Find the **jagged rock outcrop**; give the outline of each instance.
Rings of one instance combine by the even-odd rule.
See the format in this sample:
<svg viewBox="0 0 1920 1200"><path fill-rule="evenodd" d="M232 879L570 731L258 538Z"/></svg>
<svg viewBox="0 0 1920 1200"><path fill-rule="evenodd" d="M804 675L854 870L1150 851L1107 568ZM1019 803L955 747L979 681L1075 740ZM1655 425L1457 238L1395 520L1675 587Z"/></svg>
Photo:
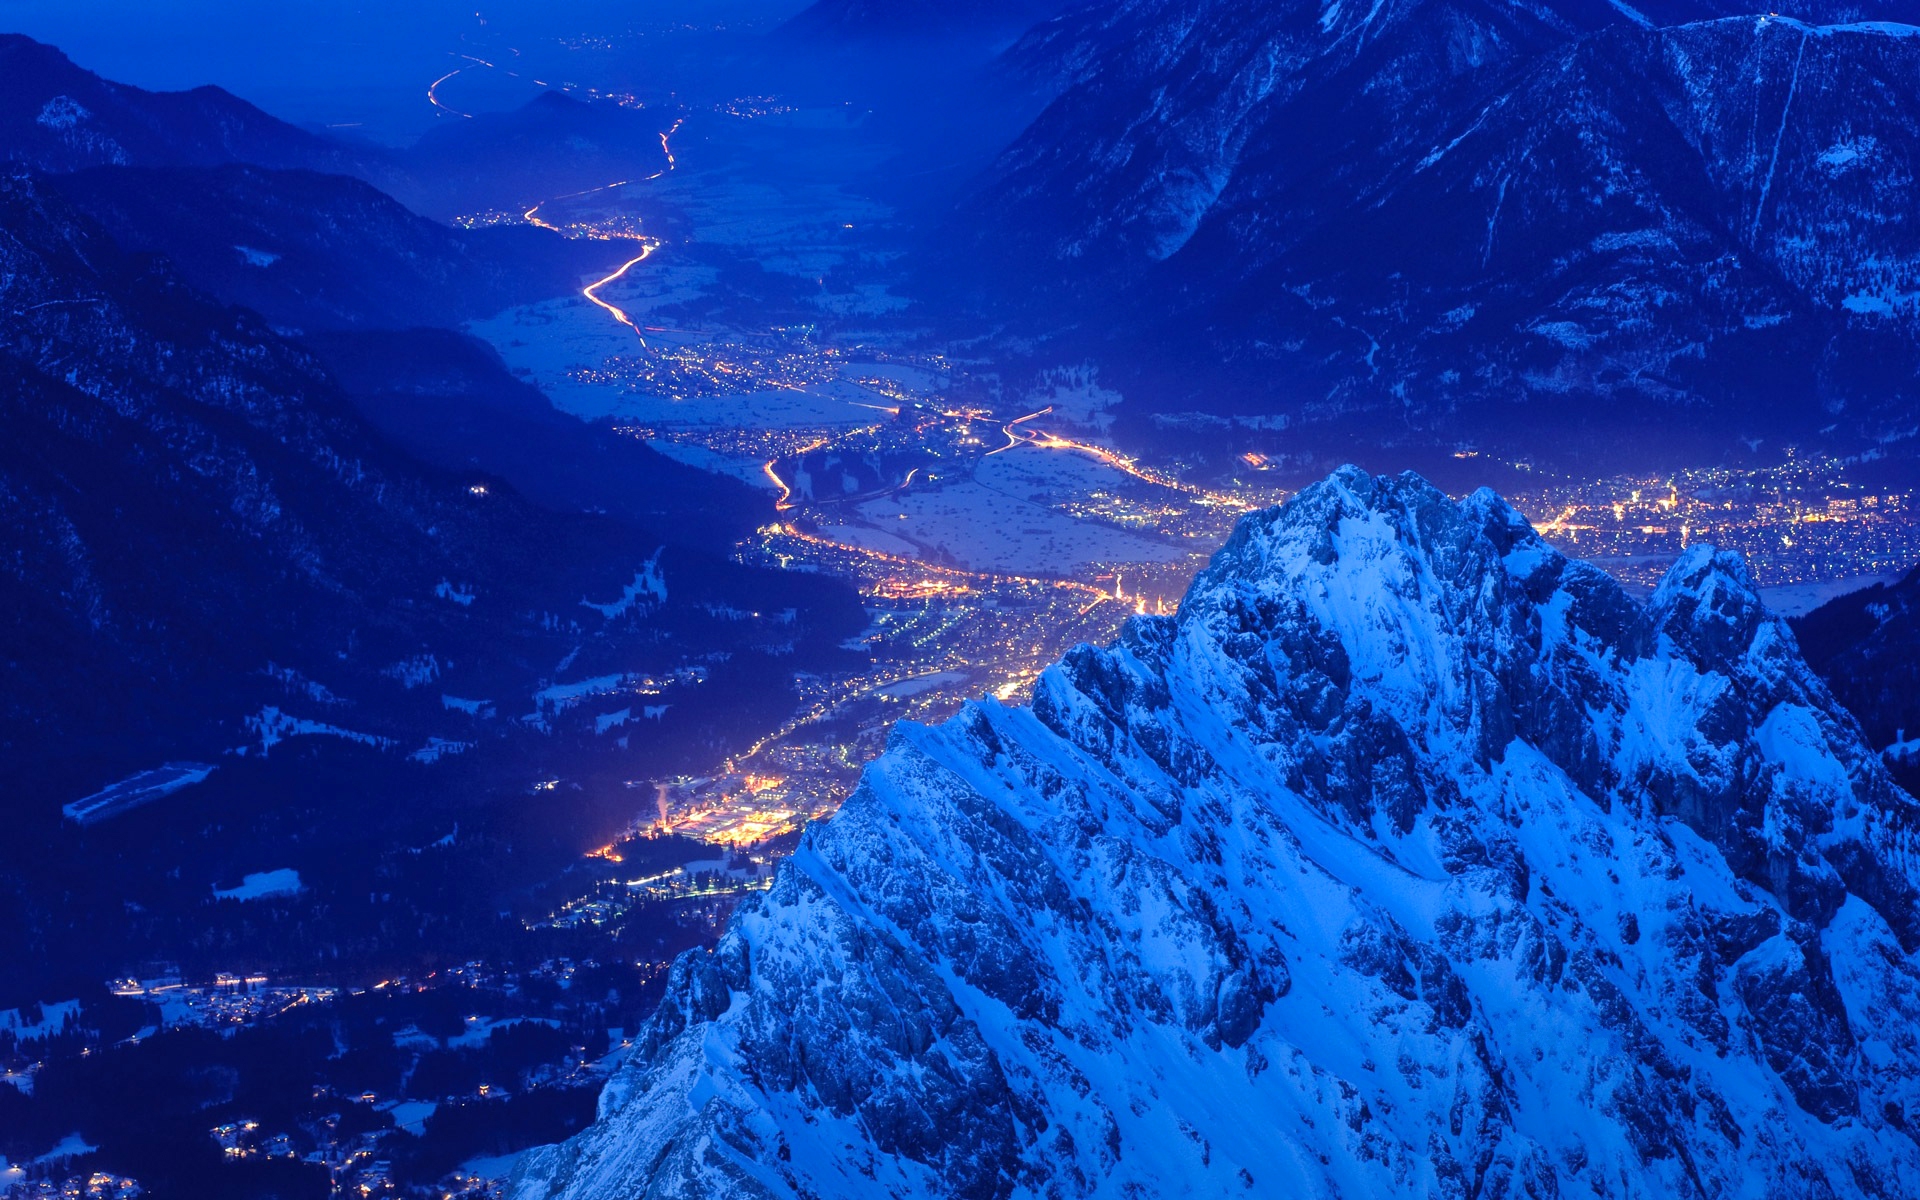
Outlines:
<svg viewBox="0 0 1920 1200"><path fill-rule="evenodd" d="M715 951L685 956L589 1132L529 1157L512 1187L517 1200L748 1196L1900 1196L1920 1174L1920 942L1914 801L1893 783L1731 556L1696 547L1643 605L1595 568L1560 556L1490 492L1455 503L1415 476L1376 479L1349 467L1279 508L1247 517L1171 618L1138 617L1111 648L1081 647L1040 678L1028 709L981 701L936 729L903 724L837 816L813 827L768 894L742 907Z"/></svg>

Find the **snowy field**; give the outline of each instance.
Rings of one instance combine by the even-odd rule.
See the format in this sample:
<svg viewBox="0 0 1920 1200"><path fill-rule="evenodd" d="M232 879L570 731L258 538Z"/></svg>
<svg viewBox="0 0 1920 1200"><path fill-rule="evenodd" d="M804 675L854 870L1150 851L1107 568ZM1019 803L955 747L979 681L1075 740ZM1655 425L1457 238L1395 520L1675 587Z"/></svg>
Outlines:
<svg viewBox="0 0 1920 1200"><path fill-rule="evenodd" d="M775 490L765 475L761 461L740 456L727 455L696 444L650 438L646 444L663 455L701 470L736 479L771 492Z"/></svg>
<svg viewBox="0 0 1920 1200"><path fill-rule="evenodd" d="M948 557L969 569L1013 574L1054 576L1069 574L1091 564L1170 562L1185 556L1184 548L1075 517L975 483L960 483L934 491L908 494L903 500L881 499L859 506L860 515L873 525Z"/></svg>
<svg viewBox="0 0 1920 1200"><path fill-rule="evenodd" d="M288 867L266 871L246 874L238 886L226 889L216 888L212 891L216 898L245 901L297 894L304 889L299 872Z"/></svg>
<svg viewBox="0 0 1920 1200"><path fill-rule="evenodd" d="M907 558L919 558L921 553L920 546L895 534L865 525L837 524L820 526L820 535L838 542L866 549Z"/></svg>
<svg viewBox="0 0 1920 1200"><path fill-rule="evenodd" d="M1050 498L1054 503L1066 496L1088 495L1099 491L1131 493L1151 487L1083 452L1022 446L1002 453L990 454L982 459L975 473L977 482L1014 495Z"/></svg>
<svg viewBox="0 0 1920 1200"><path fill-rule="evenodd" d="M650 197L675 208L691 222L700 241L744 253L770 272L808 279L820 278L869 250L865 230L894 216L891 208L848 190L843 181L873 170L886 152L861 135L856 112L839 109L809 109L749 123L704 123L690 126L683 137L685 167L661 179Z"/></svg>

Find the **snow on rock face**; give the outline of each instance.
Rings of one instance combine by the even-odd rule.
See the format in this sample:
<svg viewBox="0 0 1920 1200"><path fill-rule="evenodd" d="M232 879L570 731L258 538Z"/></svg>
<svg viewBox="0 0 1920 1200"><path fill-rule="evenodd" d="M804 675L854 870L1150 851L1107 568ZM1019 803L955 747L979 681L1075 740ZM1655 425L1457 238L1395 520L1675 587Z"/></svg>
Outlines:
<svg viewBox="0 0 1920 1200"><path fill-rule="evenodd" d="M1729 555L1694 550L1643 606L1596 568L1561 557L1491 492L1455 503L1415 476L1376 479L1348 467L1280 508L1247 517L1172 617L1136 618L1113 648L1080 647L1041 678L1028 711L984 700L934 729L904 723L837 816L812 828L769 892L741 908L715 951L686 955L591 1129L525 1160L511 1190L517 1200L751 1196L1898 1196L1920 1173L1920 971L1913 800L1897 789Z"/></svg>
<svg viewBox="0 0 1920 1200"><path fill-rule="evenodd" d="M1621 461L1656 461L1632 441L1683 405L1688 428L1715 439L1883 438L1908 426L1920 305L1920 14L1912 0L1119 0L1084 6L1036 28L1009 53L1011 63L1053 83L1058 93L955 210L956 272L978 271L996 294L1029 296L1028 320L1099 324L1151 373L1178 371L1192 397L1225 386L1266 415L1349 431L1360 414L1394 415L1410 444L1458 440L1572 457L1582 441ZM1549 450L1517 432L1516 404L1561 432L1567 395L1594 398L1592 426ZM1194 361L1196 338L1214 349L1214 363Z"/></svg>

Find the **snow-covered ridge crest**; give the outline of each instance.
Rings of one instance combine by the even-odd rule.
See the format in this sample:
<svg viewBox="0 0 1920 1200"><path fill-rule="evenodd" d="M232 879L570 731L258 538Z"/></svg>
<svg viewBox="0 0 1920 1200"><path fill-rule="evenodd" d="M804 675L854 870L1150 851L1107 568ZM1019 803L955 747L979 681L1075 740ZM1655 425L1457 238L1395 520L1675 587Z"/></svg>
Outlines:
<svg viewBox="0 0 1920 1200"><path fill-rule="evenodd" d="M1138 618L1111 649L1081 647L1041 678L1031 710L982 701L936 729L903 724L837 817L812 829L769 893L739 911L715 952L686 955L590 1131L528 1159L514 1185L518 1199L753 1196L1887 1196L1920 1175L1920 1018L1914 802L1893 786L1732 557L1697 548L1642 605L1595 568L1561 557L1490 492L1455 503L1416 477L1376 478L1348 467L1279 508L1247 517L1171 618Z"/></svg>

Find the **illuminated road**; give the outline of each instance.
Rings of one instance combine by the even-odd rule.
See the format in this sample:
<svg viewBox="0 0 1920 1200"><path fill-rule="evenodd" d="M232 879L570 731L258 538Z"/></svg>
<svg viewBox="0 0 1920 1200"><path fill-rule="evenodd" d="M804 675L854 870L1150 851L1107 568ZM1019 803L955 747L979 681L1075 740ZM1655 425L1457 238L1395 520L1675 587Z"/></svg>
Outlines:
<svg viewBox="0 0 1920 1200"><path fill-rule="evenodd" d="M523 213L523 219L537 227L560 233L564 236L571 237L589 236L602 240L613 240L617 237L629 235L605 234L576 228L570 229L553 224L538 216L540 210L547 205L628 186L633 180L620 180L611 183L547 199L537 203ZM660 177L656 174L648 180Z"/></svg>
<svg viewBox="0 0 1920 1200"><path fill-rule="evenodd" d="M427 98L430 105L439 112L463 118L471 119L475 115L452 107L441 99L439 94L441 87L470 67L457 67L430 83L427 90ZM525 78L518 72L501 67L490 61L467 54L453 55L473 66L498 71L512 78ZM533 83L543 88L551 87L545 80L533 79ZM515 55L519 55L519 50L512 50Z"/></svg>
<svg viewBox="0 0 1920 1200"><path fill-rule="evenodd" d="M629 186L635 182L650 182L677 168L677 161L671 149L670 137L681 128L685 119L680 119L658 136L667 163L662 170L638 180L620 180L541 201L526 210L521 216L527 223L571 238L584 237L600 240L629 240L639 244L641 251L607 275L584 286L581 293L587 300L632 331L643 347L648 345L643 329L625 310L601 297L600 290L624 278L631 270L660 249L663 244L659 239L627 231L561 226L540 217L540 210L548 205Z"/></svg>
<svg viewBox="0 0 1920 1200"><path fill-rule="evenodd" d="M979 460L1022 447L1063 450L1082 455L1140 481L1194 498L1204 505L1232 512L1245 512L1256 504L1239 496L1205 490L1139 465L1137 461L1107 449L1023 426L1054 411L1051 406L1017 417L1001 426L1008 443L980 456ZM783 530L796 541L849 554L864 561L941 577L987 584L1017 584L1075 591L1089 599L1082 615L1105 601L1129 602L1117 585L1113 593L1076 580L1033 577L937 566L915 559L880 551L861 544L808 534L788 525ZM907 488L923 468L915 465L898 484L889 484L871 492L811 502L797 497L793 486L778 472L781 461L796 460L841 440L870 433L873 429L857 429L818 439L794 451L761 463L761 473L776 490L775 510L784 513L813 504L842 504L877 498ZM921 435L944 419L969 423L987 415L977 410L941 411L914 423L914 432ZM1152 610L1147 596L1136 596L1130 606L1138 613ZM901 408L846 402L857 406L875 408L897 416Z"/></svg>
<svg viewBox="0 0 1920 1200"><path fill-rule="evenodd" d="M989 456L1024 446L1046 449L1060 449L1082 454L1143 482L1191 496L1205 503L1235 511L1251 511L1256 505L1239 496L1202 489L1165 474L1140 466L1137 460L1096 445L1076 441L1039 430L1020 429L1022 425L1053 412L1051 406L1015 419L1002 427L1009 443L989 452Z"/></svg>
<svg viewBox="0 0 1920 1200"><path fill-rule="evenodd" d="M790 525L777 528L780 534L800 542L837 550L891 566L907 568L941 577L993 584L1009 584L1058 589L1091 597L1095 603L1119 599L1115 595L1092 585L1069 579L1047 578L981 571L936 565L911 558L802 532L796 527Z"/></svg>
<svg viewBox="0 0 1920 1200"><path fill-rule="evenodd" d="M635 266L644 261L659 248L660 244L656 239L637 238L642 247L640 254L621 265L617 270L582 289L582 295L591 302L605 311L617 321L633 330L643 347L647 345L645 337L637 323L621 308L603 299L597 294L600 289L620 280Z"/></svg>
<svg viewBox="0 0 1920 1200"><path fill-rule="evenodd" d="M763 472L779 490L780 494L775 503L776 512L787 511L797 506L792 500L793 493L790 487L776 473L775 468L778 460L769 460L763 466ZM822 438L802 448L797 452L799 457L825 447L831 443L831 438Z"/></svg>
<svg viewBox="0 0 1920 1200"><path fill-rule="evenodd" d="M828 694L727 761L721 770L727 773L738 771L768 749L831 717L848 704L880 694L897 685L946 671L975 674L984 668L1008 681L994 691L1002 700L1010 697L1018 683L1031 679L1041 666L1057 657L1059 646L1029 653L1008 645L1003 657L944 655L897 666L889 670L842 681L832 685ZM868 555L878 561L907 566L938 575L988 582L1013 583L1092 595L1092 602L1077 609L1072 622L1062 628L1072 634L1079 622L1100 605L1117 599L1093 587L1072 581L1029 578L935 567L912 560L870 551ZM789 526L784 530L788 536L841 550L860 549L797 532ZM1056 639L1071 644L1073 636ZM1097 636L1105 630L1088 630Z"/></svg>
<svg viewBox="0 0 1920 1200"><path fill-rule="evenodd" d="M427 100L436 110L458 117L471 119L473 115L453 108L440 100L438 93L440 87L462 72L463 68L456 68L435 80L427 88Z"/></svg>
<svg viewBox="0 0 1920 1200"><path fill-rule="evenodd" d="M1024 444L1028 444L1028 440L1024 434L1018 431L1017 427L1024 423L1045 415L1050 414L1053 410L1052 405L1040 410L1015 419L1003 426L1003 432L1008 439L1007 444L989 452L988 456L1005 452Z"/></svg>
<svg viewBox="0 0 1920 1200"><path fill-rule="evenodd" d="M1036 423L1064 426L1051 406L1006 420L987 407L963 407L945 395L953 384L942 355L920 369L928 376L852 372L845 351L819 349L810 340L796 349L744 352L729 342L704 350L680 340L730 335L640 325L615 286L644 278L632 273L667 246L636 220L627 190L679 169L674 141L681 120L657 134L661 160L643 145L640 162L658 162L592 188L534 201L519 212L522 223L573 238L631 243L618 266L578 289L607 318L624 327L650 352L596 373L608 379L709 381L712 395L765 393L776 388L809 394L809 404L776 406L830 427L758 428L751 410L738 418L740 429L712 439L717 453L739 456L742 474L769 487L779 522L741 550L855 580L876 614L873 660L839 678L814 678L799 687L803 700L781 725L745 747L724 765L724 775L748 763L767 778L786 777L785 791L727 797L719 821L700 836L733 829L735 838L765 836L755 811L794 808L802 818L821 810L824 784L843 771L894 717L937 717L976 688L1007 699L1075 641L1108 639L1126 614L1153 609L1149 592L1167 580L1077 571L1078 578L1015 573L1075 570L1080 561L1034 556L979 560L1007 570L971 570L912 538L883 541L864 532L803 530L792 523L801 511L843 513L855 526L869 523L849 505L906 489L980 482L968 478L986 456L1030 446L1094 459L1131 480L1196 498L1209 507L1230 501L1107 449L1034 427ZM862 491L832 497L837 507L820 509L800 470L821 474L811 457L832 448L870 459L878 469L859 471ZM1121 498L1102 495L1100 503L1143 512L1135 519L1210 522L1200 506L1148 495L1115 477L1100 484L1119 484ZM452 105L477 93L446 85L461 73L503 69L470 56L432 84L428 96L437 113L468 116ZM1061 505L1056 515L1131 530L1093 503ZM674 429L635 432L702 446L702 437ZM1097 474L1055 463L1041 472L1073 479ZM1037 542L1037 531L1009 527L999 532L1008 541ZM574 309L585 329L606 331L588 310ZM646 318L642 288L633 286L631 300ZM991 521L999 511L990 496L982 513ZM1005 434L1004 445L989 449L996 426ZM1103 534L1094 544L1132 547ZM889 537L902 538L902 527L888 525ZM841 403L864 411L850 418Z"/></svg>

